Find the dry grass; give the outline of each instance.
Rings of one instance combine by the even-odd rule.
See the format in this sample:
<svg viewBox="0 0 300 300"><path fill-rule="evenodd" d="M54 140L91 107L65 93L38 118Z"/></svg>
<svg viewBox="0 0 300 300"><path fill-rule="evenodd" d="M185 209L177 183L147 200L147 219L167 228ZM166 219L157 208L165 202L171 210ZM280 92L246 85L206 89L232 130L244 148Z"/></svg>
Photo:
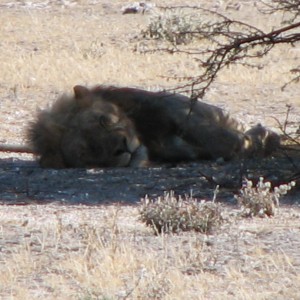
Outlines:
<svg viewBox="0 0 300 300"><path fill-rule="evenodd" d="M138 212L136 207L95 207L47 205L41 206L30 205L25 207L0 206L0 299L178 299L300 299L300 226L299 209L294 210L281 208L275 218L238 220L227 210L233 222L225 225L211 237L196 233L156 236L138 221ZM36 107L45 107L63 91L71 92L73 86L77 84L93 85L99 83L139 86L146 88L171 87L177 83L173 80L167 81L163 76L196 74L197 66L191 58L183 55L151 54L139 54L131 49L141 49L149 45L134 38L150 23L150 15L120 15L120 7L129 1L82 0L63 6L61 1L51 1L49 8L39 9L30 7L27 1L0 0L1 17L0 22L0 67L1 71L0 86L0 142L22 142L26 122L33 119ZM280 88L289 78L288 70L299 64L300 47L290 48L279 47L262 62L266 67L260 71L238 67L232 67L222 73L205 100L226 108L245 121L251 123L261 122L271 126L275 124L271 116L284 120L285 104L290 103L294 105L290 121L299 122L300 109L299 100L299 87L295 85L281 93ZM258 14L254 11L252 2L238 1L242 4L239 10L229 9L225 11L244 20L255 20L255 25L268 30L281 18L277 15L266 17ZM192 3L184 0L163 1L165 5ZM231 3L239 2L226 0L217 8L223 11ZM203 0L193 3L210 6L212 2ZM43 1L30 1L35 5Z"/></svg>
<svg viewBox="0 0 300 300"><path fill-rule="evenodd" d="M238 220L234 217L232 208L226 210L226 214L233 222L224 226L213 235L209 236L193 233L156 236L138 221L138 210L133 207L120 207L116 206L98 207L49 205L45 206L31 206L26 207L0 206L1 237L0 276L1 285L0 292L1 299L227 299L298 299L300 284L299 269L300 265L299 246L300 215L298 211L282 209L276 218L265 220Z"/></svg>

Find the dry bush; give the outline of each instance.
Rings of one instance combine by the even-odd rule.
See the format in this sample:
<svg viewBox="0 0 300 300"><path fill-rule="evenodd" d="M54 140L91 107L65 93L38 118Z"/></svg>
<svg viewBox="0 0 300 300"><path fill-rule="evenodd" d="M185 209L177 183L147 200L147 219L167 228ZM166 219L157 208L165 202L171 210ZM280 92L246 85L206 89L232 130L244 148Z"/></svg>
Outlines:
<svg viewBox="0 0 300 300"><path fill-rule="evenodd" d="M224 220L222 213L221 205L212 201L202 201L200 202L190 196L185 196L184 198L175 196L174 192L170 192L161 197L152 200L147 197L141 200L140 210L140 220L148 226L152 227L156 234L163 233L176 233L182 231L194 231L204 233L209 233L213 231L213 229L221 225Z"/></svg>
<svg viewBox="0 0 300 300"><path fill-rule="evenodd" d="M280 185L279 187L275 187L272 189L270 182L264 182L264 178L260 177L258 182L256 186L254 186L251 180L245 179L245 183L240 191L240 195L236 196L237 199L242 211L242 216L250 217L255 216L263 217L268 216L274 216L276 208L279 206L279 198L287 193L291 188L295 186L295 182L293 181L287 184Z"/></svg>
<svg viewBox="0 0 300 300"><path fill-rule="evenodd" d="M169 42L174 45L188 44L194 39L195 35L194 33L199 29L200 19L196 14L188 13L183 10L180 9L172 11L168 10L164 13L155 15L152 17L150 22L146 29L142 30L142 35L144 38L148 38L157 40L161 40Z"/></svg>

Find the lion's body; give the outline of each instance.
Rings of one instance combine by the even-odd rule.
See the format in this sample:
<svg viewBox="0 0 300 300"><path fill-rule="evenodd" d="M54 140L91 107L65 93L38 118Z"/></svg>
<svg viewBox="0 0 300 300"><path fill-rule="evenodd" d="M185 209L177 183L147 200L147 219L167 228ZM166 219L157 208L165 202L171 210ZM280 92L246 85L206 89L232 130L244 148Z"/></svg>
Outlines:
<svg viewBox="0 0 300 300"><path fill-rule="evenodd" d="M148 161L169 162L195 161L201 159L216 159L221 157L227 160L234 158L264 153L270 130L257 126L249 134L245 133L238 122L230 117L219 108L199 101L193 101L183 95L160 92L156 93L132 88L98 87L91 89L76 85L74 97L61 97L50 111L44 111L39 114L37 121L29 127L29 140L35 151L41 157L40 162L43 167L104 167L127 166L142 166L147 165ZM279 142L279 138L271 133L271 139L275 147ZM261 150L256 145L258 139L261 144Z"/></svg>
<svg viewBox="0 0 300 300"><path fill-rule="evenodd" d="M92 90L96 97L108 102L116 104L134 123L140 139L143 144L147 147L149 154L151 160L165 161L182 161L195 160L203 158L214 158L223 157L229 160L234 155L235 147L240 147L239 124L233 119L223 112L220 108L198 101L191 101L188 97L178 94L173 94L162 92L158 93L129 88L105 88L99 87ZM225 136L224 140L220 148L216 145L212 146L215 142L215 134L220 139Z"/></svg>

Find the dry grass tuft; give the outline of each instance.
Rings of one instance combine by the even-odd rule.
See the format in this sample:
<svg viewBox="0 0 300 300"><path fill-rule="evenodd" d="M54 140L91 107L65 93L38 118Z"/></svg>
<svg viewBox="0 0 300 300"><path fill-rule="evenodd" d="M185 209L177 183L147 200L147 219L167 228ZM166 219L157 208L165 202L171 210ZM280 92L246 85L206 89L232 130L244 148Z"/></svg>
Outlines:
<svg viewBox="0 0 300 300"><path fill-rule="evenodd" d="M260 177L258 182L256 186L254 186L251 180L245 179L244 185L240 191L240 195L236 196L238 202L241 207L242 211L242 216L249 217L256 216L263 217L267 216L269 217L275 215L276 207L279 207L279 200L281 196L286 194L291 188L295 186L295 182L293 181L287 184L280 185L279 187L275 187L272 189L270 182L264 182L263 177Z"/></svg>
<svg viewBox="0 0 300 300"><path fill-rule="evenodd" d="M169 42L174 45L189 44L193 39L194 34L186 34L189 32L193 33L197 31L199 27L201 20L201 13L196 13L191 9L177 9L175 10L169 11L159 14L153 16L151 20L146 29L142 30L142 37L147 38Z"/></svg>
<svg viewBox="0 0 300 300"><path fill-rule="evenodd" d="M183 198L179 196L175 196L174 192L168 192L170 193L165 193L163 197L158 197L157 199L151 200L147 197L142 199L139 211L140 211L140 220L152 228L156 234L165 233L177 233L181 231L194 231L204 233L211 233L213 230L221 225L223 221L221 204L210 201L202 201L200 202L192 197L187 196Z"/></svg>

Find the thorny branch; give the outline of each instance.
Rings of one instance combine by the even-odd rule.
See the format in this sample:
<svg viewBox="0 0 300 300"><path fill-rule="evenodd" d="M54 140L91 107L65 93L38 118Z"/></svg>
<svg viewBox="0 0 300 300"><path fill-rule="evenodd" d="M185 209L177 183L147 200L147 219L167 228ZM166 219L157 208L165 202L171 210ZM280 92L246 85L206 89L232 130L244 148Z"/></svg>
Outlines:
<svg viewBox="0 0 300 300"><path fill-rule="evenodd" d="M286 19L287 17L286 23L290 23L294 22L296 18L300 15L300 1L298 0L275 0L270 1L260 0L263 5L263 6L259 11L268 14L272 14L280 11L286 13Z"/></svg>
<svg viewBox="0 0 300 300"><path fill-rule="evenodd" d="M273 117L282 133L283 137L289 142L291 142L293 147L291 148L290 149L290 145L285 145L281 146L281 150L282 150L284 155L288 160L291 164L296 172L295 174L299 174L300 168L294 161L292 157L289 155L287 150L291 150L299 153L300 149L300 143L298 139L293 137L292 135L287 133L287 128L289 124L289 118L292 107L291 105L286 105L287 109L286 116L283 124L275 117ZM290 178L293 178L294 174L293 176Z"/></svg>
<svg viewBox="0 0 300 300"><path fill-rule="evenodd" d="M300 28L300 22L295 22L299 14L300 1L292 0L276 0L269 3L262 2L266 7L265 12L270 13L276 11L282 11L287 12L291 15L290 19L291 23L278 29L272 30L266 33L259 29L249 24L239 21L233 20L217 12L197 7L189 7L179 6L180 9L186 8L201 11L201 18L205 15L204 20L198 20L198 25L181 31L175 27L173 32L169 34L172 38L171 47L151 50L146 50L146 52L159 51L163 51L171 53L184 53L193 56L199 67L200 72L197 76L183 77L176 77L177 80L186 82L175 89L178 91L191 93L193 98L202 98L208 90L210 86L214 81L221 70L233 64L243 64L241 65L261 68L261 66L247 64L247 60L255 58L261 58L268 54L277 44L288 44L293 45L300 40L300 32L295 29ZM186 45L181 45L181 41L185 41L188 39L206 40L210 42L206 49L191 49L186 47ZM283 86L299 81L300 74ZM164 7L165 11L177 9L179 7ZM300 70L297 68L293 70L294 74Z"/></svg>
<svg viewBox="0 0 300 300"><path fill-rule="evenodd" d="M289 124L289 119L290 113L292 109L292 106L290 105L286 105L287 109L286 115L283 125L276 117L272 117L276 122L284 137L291 142L296 145L299 145L300 147L300 143L297 138L293 138L291 135L287 133L287 129Z"/></svg>

